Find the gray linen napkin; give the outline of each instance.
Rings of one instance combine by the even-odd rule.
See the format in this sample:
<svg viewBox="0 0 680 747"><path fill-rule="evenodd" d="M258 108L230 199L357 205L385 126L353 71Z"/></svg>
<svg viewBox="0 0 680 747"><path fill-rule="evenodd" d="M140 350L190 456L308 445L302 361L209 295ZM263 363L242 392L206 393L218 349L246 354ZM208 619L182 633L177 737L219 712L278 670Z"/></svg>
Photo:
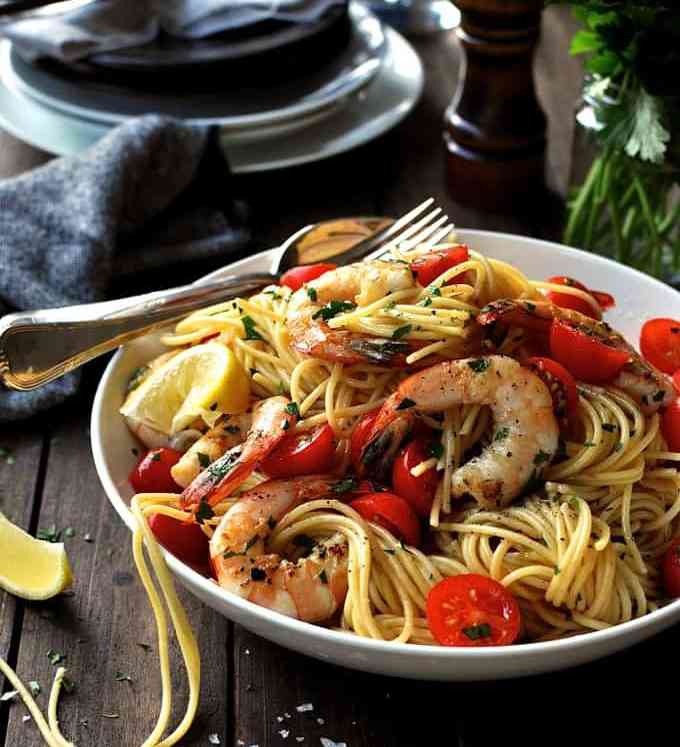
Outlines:
<svg viewBox="0 0 680 747"><path fill-rule="evenodd" d="M218 144L217 130L191 126L176 120L151 115L125 122L81 156L57 159L29 173L0 182L0 316L10 310L59 306L102 300L111 281L188 259L221 258L244 247L250 239L232 199L228 166ZM19 420L58 403L77 391L79 376L77 372L34 392L14 392L0 387L0 422ZM149 290L159 282L152 272Z"/></svg>
<svg viewBox="0 0 680 747"><path fill-rule="evenodd" d="M20 48L24 56L32 59L46 55L69 63L97 53L147 44L157 37L160 27L170 35L190 39L196 39L270 19L302 23L311 23L316 21L333 6L345 4L347 0L98 0L72 10L62 11L55 5L0 22L0 35L7 37Z"/></svg>

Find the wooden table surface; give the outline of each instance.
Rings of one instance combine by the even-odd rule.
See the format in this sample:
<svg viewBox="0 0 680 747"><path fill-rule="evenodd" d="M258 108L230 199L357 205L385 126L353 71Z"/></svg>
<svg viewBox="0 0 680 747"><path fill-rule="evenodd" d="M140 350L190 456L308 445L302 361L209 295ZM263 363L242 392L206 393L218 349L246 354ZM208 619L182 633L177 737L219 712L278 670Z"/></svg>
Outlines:
<svg viewBox="0 0 680 747"><path fill-rule="evenodd" d="M612 659L553 675L495 683L455 684L420 683L362 674L312 660L261 640L180 592L200 641L203 666L199 715L183 745L217 744L235 746L319 745L321 736L355 747L409 747L419 745L555 744L568 738L586 746L602 740L627 744L635 728L644 726L647 742L654 745L670 719L675 687L659 682L675 652L677 628ZM36 680L42 686L39 702L44 708L54 669L47 656L48 649L64 653L76 690L63 697L60 712L64 733L79 745L137 747L152 728L159 708L159 680L153 619L132 563L129 533L108 503L95 472L89 445L89 414L102 363L90 364L79 396L66 405L29 422L0 428L0 445L11 455L0 459L0 511L32 533L45 527L74 528L75 536L65 539L76 577L72 591L46 604L27 604L0 591L0 650L25 681ZM442 113L455 88L460 57L452 34L414 41L426 67L426 92L414 113L392 133L357 151L314 165L236 180L238 189L252 207L255 236L252 251L266 248L307 222L334 216L358 214L399 214L430 194L437 198L459 225L554 237L559 236L559 200L551 201L525 216L502 217L460 208L445 191L441 133ZM556 192L564 194L570 162L573 106L580 84L580 66L566 54L573 23L560 8L547 11L536 69L540 97L550 119L549 179ZM18 702L0 702L0 747L42 744L36 729ZM0 177L20 173L47 160L48 156L0 132ZM175 703L183 708L186 685L178 675ZM148 278L149 288L167 286L172 277ZM298 712L297 705L313 703L313 711ZM175 652L175 674L182 672Z"/></svg>

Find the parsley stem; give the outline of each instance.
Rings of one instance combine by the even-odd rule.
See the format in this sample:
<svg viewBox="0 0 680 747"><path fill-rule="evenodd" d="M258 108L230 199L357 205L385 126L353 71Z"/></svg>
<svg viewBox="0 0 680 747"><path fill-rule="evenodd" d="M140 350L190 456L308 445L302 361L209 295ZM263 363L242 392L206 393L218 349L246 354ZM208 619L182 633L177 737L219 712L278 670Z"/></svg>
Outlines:
<svg viewBox="0 0 680 747"><path fill-rule="evenodd" d="M648 201L647 195L638 175L634 175L634 181L645 220L649 229L653 254L653 268L654 274L658 277L661 271L661 244L657 230L657 226Z"/></svg>
<svg viewBox="0 0 680 747"><path fill-rule="evenodd" d="M579 243L577 238L583 213L590 198L591 192L598 178L601 167L601 162L600 158L596 158L583 184L579 189L574 201L571 207L567 225L564 232L564 242L569 245L574 245Z"/></svg>

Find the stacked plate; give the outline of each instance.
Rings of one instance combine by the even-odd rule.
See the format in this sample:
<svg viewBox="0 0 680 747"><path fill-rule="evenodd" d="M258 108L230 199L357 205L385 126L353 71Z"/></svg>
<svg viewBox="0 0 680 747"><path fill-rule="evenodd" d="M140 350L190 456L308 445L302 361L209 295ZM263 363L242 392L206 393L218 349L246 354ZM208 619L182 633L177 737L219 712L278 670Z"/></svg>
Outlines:
<svg viewBox="0 0 680 747"><path fill-rule="evenodd" d="M221 127L224 145L235 172L251 172L293 165L323 158L349 149L370 140L398 123L414 106L423 88L423 68L413 48L397 33L383 25L359 3L350 4L346 43L331 57L312 70L286 74L285 85L275 73L249 85L223 86L213 83L187 86L192 76L199 82L215 56L234 49L212 44L187 51L148 48L141 53L128 51L73 69L54 64L38 64L24 60L10 42L0 42L0 124L16 136L44 150L61 155L80 152L126 118L149 113L158 113ZM182 87L162 85L161 74L183 76ZM245 42L245 52L258 53L262 67L262 45ZM129 87L121 74L140 76L141 86ZM151 70L159 74L159 84L154 86Z"/></svg>

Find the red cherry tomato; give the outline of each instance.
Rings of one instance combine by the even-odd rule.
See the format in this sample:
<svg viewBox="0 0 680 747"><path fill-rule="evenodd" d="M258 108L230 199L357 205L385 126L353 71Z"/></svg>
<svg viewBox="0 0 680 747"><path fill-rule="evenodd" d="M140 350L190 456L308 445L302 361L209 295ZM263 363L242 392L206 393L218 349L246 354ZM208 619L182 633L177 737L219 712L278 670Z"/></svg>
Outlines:
<svg viewBox="0 0 680 747"><path fill-rule="evenodd" d="M183 562L204 575L210 575L209 541L198 524L183 522L172 517L161 514L152 514L149 520L149 526L160 544Z"/></svg>
<svg viewBox="0 0 680 747"><path fill-rule="evenodd" d="M663 372L671 375L680 368L680 322L667 318L657 318L647 321L642 328L640 338L640 348L643 355L651 364Z"/></svg>
<svg viewBox="0 0 680 747"><path fill-rule="evenodd" d="M169 448L159 448L150 451L140 459L128 478L136 492L159 492L182 493L182 488L176 484L171 475L170 469L183 457L182 452Z"/></svg>
<svg viewBox="0 0 680 747"><path fill-rule="evenodd" d="M352 501L349 505L355 510L366 520L377 524L388 530L398 539L411 546L417 547L420 542L420 524L418 518L407 501L399 496L389 492L378 492L365 495Z"/></svg>
<svg viewBox="0 0 680 747"><path fill-rule="evenodd" d="M578 395L576 383L573 377L566 368L556 361L543 357L532 357L527 360L525 365L536 373L548 387L553 399L553 408L557 416L571 418L576 416L578 408Z"/></svg>
<svg viewBox="0 0 680 747"><path fill-rule="evenodd" d="M662 434L670 450L676 452L680 452L680 399L676 399L670 403L663 412L661 418L661 428Z"/></svg>
<svg viewBox="0 0 680 747"><path fill-rule="evenodd" d="M502 585L493 579L477 574L464 574L445 578L434 586L428 594L426 609L428 625L435 638L443 646L496 646L512 644L519 636L521 620L519 607L513 595Z"/></svg>
<svg viewBox="0 0 680 747"><path fill-rule="evenodd" d="M581 331L575 326L570 323L559 320L554 320L551 327L550 336L550 346L552 357L560 363L577 379L588 383L601 384L611 382L618 374L624 365L629 361L631 356L629 352L611 347Z"/></svg>
<svg viewBox="0 0 680 747"><path fill-rule="evenodd" d="M282 478L319 473L329 470L333 465L335 454L334 430L327 424L313 431L309 432L295 433L285 436L277 446L260 465L262 470L271 478Z"/></svg>
<svg viewBox="0 0 680 747"><path fill-rule="evenodd" d="M664 586L669 596L674 597L680 597L680 537L676 537L664 555L662 562L662 570Z"/></svg>
<svg viewBox="0 0 680 747"><path fill-rule="evenodd" d="M281 285L285 285L294 291L299 290L304 284L316 279L329 271L336 269L336 265L331 263L317 263L319 264L305 265L292 268L284 273L279 281Z"/></svg>
<svg viewBox="0 0 680 747"><path fill-rule="evenodd" d="M574 295L563 293L551 290L546 293L547 298L554 304L562 308L575 310L587 316L598 319L601 319L601 313L597 313L595 309L585 300ZM603 310L611 307L615 305L615 299L610 294L600 291L595 291L591 290L575 279L565 276L554 276L549 278L547 282L559 285L575 288L588 293L596 300L598 304Z"/></svg>
<svg viewBox="0 0 680 747"><path fill-rule="evenodd" d="M450 268L469 260L469 251L467 245L459 245L451 248L428 252L411 263L411 269L414 273L419 284L423 286L428 285ZM450 279L446 284L454 284L463 281L465 273Z"/></svg>
<svg viewBox="0 0 680 747"><path fill-rule="evenodd" d="M392 475L392 485L396 493L407 500L413 509L421 516L425 517L429 516L436 489L439 482L439 478L435 468L431 468L418 477L413 476L409 470L432 457L432 439L420 437L413 440L399 451L393 464Z"/></svg>
<svg viewBox="0 0 680 747"><path fill-rule="evenodd" d="M355 469L359 470L361 454L365 443L371 432L380 410L381 409L377 408L363 416L356 424L352 432L350 440L350 459Z"/></svg>

